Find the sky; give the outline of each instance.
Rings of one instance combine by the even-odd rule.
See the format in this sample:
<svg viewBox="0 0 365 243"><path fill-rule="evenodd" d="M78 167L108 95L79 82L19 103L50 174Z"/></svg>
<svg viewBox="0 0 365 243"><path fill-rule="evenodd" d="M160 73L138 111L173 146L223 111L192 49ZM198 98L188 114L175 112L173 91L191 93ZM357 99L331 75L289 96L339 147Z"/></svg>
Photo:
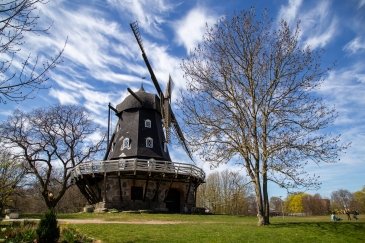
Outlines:
<svg viewBox="0 0 365 243"><path fill-rule="evenodd" d="M37 53L42 60L47 60L61 50L67 41L61 63L49 73L48 89L39 90L33 99L18 103L0 104L0 121L5 119L17 108L26 111L55 104L78 104L85 107L94 121L103 126L107 126L107 106L109 101L114 107L128 95L127 87L137 91L143 82L146 91L154 92L154 88L129 25L130 22L138 21L146 53L163 90L171 73L175 84L173 101L177 98L179 89L185 89L185 82L180 64L201 40L206 26L212 26L221 18L228 18L239 11L254 7L259 14L266 8L274 24L284 18L293 27L299 20L301 25L300 45L324 50L322 60L324 65L335 65L325 76L323 84L318 91L328 105L335 107L339 115L332 128L334 132L341 134L343 143L351 142L351 146L336 164L313 165L308 167L309 172L319 176L322 184L318 191L306 191L311 194L318 193L329 198L332 192L339 189L346 189L352 192L360 190L365 184L365 142L365 17L365 0L302 0L274 0L270 1L258 0L227 0L223 1L215 0L196 1L172 0L52 0L47 4L38 6L39 26L51 27L48 34L29 34L25 36L24 43L19 55L25 57L31 53L33 59ZM227 169L245 172L242 167L228 163L213 170L196 158L197 165L203 168L207 174ZM189 161L182 148L175 146L169 149L172 159L179 162ZM286 196L288 192L273 185L269 186L269 196ZM15 65L19 60L14 60Z"/></svg>

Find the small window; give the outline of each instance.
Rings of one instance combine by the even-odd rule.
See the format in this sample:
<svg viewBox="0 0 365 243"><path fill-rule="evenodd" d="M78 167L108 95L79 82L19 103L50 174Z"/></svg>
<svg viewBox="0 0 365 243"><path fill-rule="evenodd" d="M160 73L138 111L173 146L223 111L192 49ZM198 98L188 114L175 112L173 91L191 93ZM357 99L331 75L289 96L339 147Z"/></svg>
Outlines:
<svg viewBox="0 0 365 243"><path fill-rule="evenodd" d="M124 138L122 147L122 151L124 149L129 149L130 147L130 139L128 138Z"/></svg>
<svg viewBox="0 0 365 243"><path fill-rule="evenodd" d="M120 129L120 124L118 124L116 128L116 132L118 132Z"/></svg>
<svg viewBox="0 0 365 243"><path fill-rule="evenodd" d="M149 137L147 138L146 139L146 147L149 148L153 148L153 139Z"/></svg>
<svg viewBox="0 0 365 243"><path fill-rule="evenodd" d="M114 148L116 144L117 143L113 142L110 150L112 153L114 150Z"/></svg>
<svg viewBox="0 0 365 243"><path fill-rule="evenodd" d="M147 119L145 121L145 127L147 128L151 128L151 120Z"/></svg>
<svg viewBox="0 0 365 243"><path fill-rule="evenodd" d="M131 200L143 200L143 187L139 187L133 186L131 188Z"/></svg>

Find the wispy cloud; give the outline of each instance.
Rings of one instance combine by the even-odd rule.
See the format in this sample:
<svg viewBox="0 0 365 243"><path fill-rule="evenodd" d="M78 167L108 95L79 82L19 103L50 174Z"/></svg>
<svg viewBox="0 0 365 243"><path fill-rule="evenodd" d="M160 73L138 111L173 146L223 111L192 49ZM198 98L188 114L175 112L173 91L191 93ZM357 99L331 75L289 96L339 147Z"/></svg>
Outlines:
<svg viewBox="0 0 365 243"><path fill-rule="evenodd" d="M207 8L204 8L199 6L189 11L186 16L180 20L174 22L174 26L176 30L175 36L175 41L179 44L184 46L187 52L192 51L201 40L202 40L206 25L212 26L218 20L218 16L214 13L210 13Z"/></svg>
<svg viewBox="0 0 365 243"><path fill-rule="evenodd" d="M279 11L278 18L279 20L283 19L290 23L293 23L297 21L298 13L299 9L302 4L302 0L289 0L288 5L284 6L281 6L280 10Z"/></svg>
<svg viewBox="0 0 365 243"><path fill-rule="evenodd" d="M349 42L344 46L343 50L349 52L350 54L354 54L358 52L361 52L365 50L365 39L362 39L361 37L357 37L355 38Z"/></svg>
<svg viewBox="0 0 365 243"><path fill-rule="evenodd" d="M333 129L336 129L336 133L340 133L342 142L351 144L350 148L341 157L339 164L348 169L347 167L351 166L351 169L362 165L363 157L363 142L365 138L365 123L364 125L365 116L365 65L361 63L356 63L350 66L331 71L325 80L319 92L329 104L331 104L335 106L338 113L338 118L335 123ZM332 172L338 175L340 173Z"/></svg>
<svg viewBox="0 0 365 243"><path fill-rule="evenodd" d="M167 17L168 13L172 11L176 5L167 1L163 0L109 0L106 2L118 10L120 14L125 16L126 14L130 16L130 22L137 20L142 28L147 32L156 35L156 31L161 35L162 33L160 27L161 24L165 22Z"/></svg>
<svg viewBox="0 0 365 243"><path fill-rule="evenodd" d="M358 3L358 8L363 8L361 7L365 6L365 0L359 0Z"/></svg>
<svg viewBox="0 0 365 243"><path fill-rule="evenodd" d="M109 82L119 84L140 82L137 66L133 66L133 69L129 69L130 58L135 55L136 49L128 48L132 37L129 32L124 31L116 21L108 19L105 13L82 5L71 8L62 2L51 2L45 7L41 8L42 14L46 19L53 20L52 28L49 35L40 37L32 35L27 42L33 51L41 51L45 53L57 49L68 37L68 40L63 57L65 61L65 66L71 67L84 68L87 73L94 78L104 82Z"/></svg>
<svg viewBox="0 0 365 243"><path fill-rule="evenodd" d="M325 46L333 40L337 33L338 27L338 21L336 17L332 13L330 2L326 0L324 1L320 1L315 5L311 6L309 5L303 6L302 1L289 0L288 4L281 7L278 16L278 20L283 19L287 21L289 25L294 26L298 20L300 22L301 32L300 39L304 46L309 46L313 49L326 47Z"/></svg>
<svg viewBox="0 0 365 243"><path fill-rule="evenodd" d="M62 105L71 104L79 104L79 102L77 99L77 94L75 93L66 92L66 91L57 90L53 88L51 88L49 92L49 95L57 99Z"/></svg>
<svg viewBox="0 0 365 243"><path fill-rule="evenodd" d="M327 26L322 26L314 28L313 32L312 33L314 34L309 35L305 42L305 45L310 47L313 49L315 49L319 47L322 48L324 47L332 40L336 33L337 28L338 28L337 24L337 20L335 18L331 20L329 25ZM309 28L306 30L309 31Z"/></svg>

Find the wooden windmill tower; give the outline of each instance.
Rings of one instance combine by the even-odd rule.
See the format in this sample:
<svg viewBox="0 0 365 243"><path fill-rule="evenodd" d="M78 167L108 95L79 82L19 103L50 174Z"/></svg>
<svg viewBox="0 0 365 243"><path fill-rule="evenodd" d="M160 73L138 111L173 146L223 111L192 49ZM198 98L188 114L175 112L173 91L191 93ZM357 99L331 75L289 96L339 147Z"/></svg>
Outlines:
<svg viewBox="0 0 365 243"><path fill-rule="evenodd" d="M147 210L177 212L190 212L195 206L197 187L204 182L205 174L203 170L191 164L172 162L169 154L167 145L170 139L170 129L173 128L178 139L190 158L192 158L191 154L179 125L171 108L171 91L172 81L170 77L164 94L161 89L144 50L137 23L131 23L131 28L141 50L143 58L158 94L148 93L142 88L135 93L128 88L130 95L114 108L109 106L115 113L118 118L117 124L109 142L104 161L93 161L81 164L73 170L74 181L88 201L98 209L115 208L121 210Z"/></svg>

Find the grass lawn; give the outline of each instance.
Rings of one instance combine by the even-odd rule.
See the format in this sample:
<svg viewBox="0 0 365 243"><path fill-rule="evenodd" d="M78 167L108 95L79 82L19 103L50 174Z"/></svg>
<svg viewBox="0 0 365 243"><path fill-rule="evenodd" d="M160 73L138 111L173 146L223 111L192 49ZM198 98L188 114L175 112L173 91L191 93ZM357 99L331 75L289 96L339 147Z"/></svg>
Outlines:
<svg viewBox="0 0 365 243"><path fill-rule="evenodd" d="M124 214L120 213L108 214L60 214L58 218L75 219L100 219L110 222L101 224L80 224L68 225L77 229L82 233L99 240L103 242L365 242L365 219L361 218L358 222L353 221L329 222L329 216L307 217L277 217L271 218L271 225L263 227L256 226L257 220L255 217L248 217L217 215L190 215L168 214ZM157 224L145 224L152 221ZM125 223L121 224L115 221L121 221Z"/></svg>

